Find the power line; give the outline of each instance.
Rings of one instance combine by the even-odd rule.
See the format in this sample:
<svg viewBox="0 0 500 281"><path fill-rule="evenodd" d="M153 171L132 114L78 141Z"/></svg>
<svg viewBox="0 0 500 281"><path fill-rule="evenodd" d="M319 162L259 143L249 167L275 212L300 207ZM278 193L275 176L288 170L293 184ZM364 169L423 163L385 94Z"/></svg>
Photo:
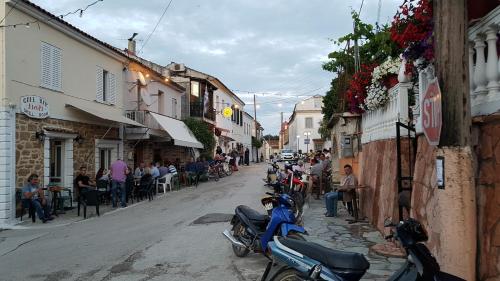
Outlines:
<svg viewBox="0 0 500 281"><path fill-rule="evenodd" d="M148 42L151 37L156 30L159 25L161 21L165 15L171 4L173 0L170 0L168 4L164 10L161 16L153 29L141 47L141 48L138 53L140 53Z"/></svg>
<svg viewBox="0 0 500 281"><path fill-rule="evenodd" d="M58 15L60 16L56 16L57 18L64 19L64 17L78 13L79 13L80 17L82 17L84 12L89 8L95 5L100 2L102 2L105 0L97 0L89 4L84 8L79 8L73 11L67 12L69 13ZM35 23L44 22L41 20L35 20L31 21L20 23L4 25L0 25L0 28L7 28L11 27L15 28L18 26L23 26L30 27L30 25ZM4 18L0 22L0 23L3 22L13 9L18 3L18 1L16 1ZM47 23L55 19L56 18L51 18L45 21Z"/></svg>

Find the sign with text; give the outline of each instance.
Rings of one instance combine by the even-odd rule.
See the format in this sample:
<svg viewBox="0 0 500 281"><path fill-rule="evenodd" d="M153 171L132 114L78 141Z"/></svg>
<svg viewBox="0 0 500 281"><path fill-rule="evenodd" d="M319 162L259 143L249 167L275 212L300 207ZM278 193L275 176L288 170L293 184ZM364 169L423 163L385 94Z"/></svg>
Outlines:
<svg viewBox="0 0 500 281"><path fill-rule="evenodd" d="M422 125L424 133L430 145L434 145L435 146L439 144L440 137L442 125L441 93L438 81L436 77L429 85L422 99L421 105L422 113Z"/></svg>
<svg viewBox="0 0 500 281"><path fill-rule="evenodd" d="M310 144L310 139L304 139L304 144Z"/></svg>
<svg viewBox="0 0 500 281"><path fill-rule="evenodd" d="M42 119L47 118L49 115L49 105L45 98L38 96L25 96L21 97L21 102L20 109L21 107L21 112L29 117L33 118Z"/></svg>

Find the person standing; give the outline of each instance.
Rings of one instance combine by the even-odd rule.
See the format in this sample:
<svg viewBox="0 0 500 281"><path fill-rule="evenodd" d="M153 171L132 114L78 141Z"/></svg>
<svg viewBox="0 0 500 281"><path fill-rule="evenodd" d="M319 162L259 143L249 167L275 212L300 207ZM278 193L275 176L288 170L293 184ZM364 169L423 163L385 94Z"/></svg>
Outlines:
<svg viewBox="0 0 500 281"><path fill-rule="evenodd" d="M121 207L126 207L126 175L127 165L122 159L118 159L112 163L111 167L112 187L111 191L112 197L112 203L114 209L117 205L117 201L118 191L120 194L120 199Z"/></svg>
<svg viewBox="0 0 500 281"><path fill-rule="evenodd" d="M223 153L221 152L223 152L221 147L219 146L217 146L216 150L216 154L220 154L219 155Z"/></svg>
<svg viewBox="0 0 500 281"><path fill-rule="evenodd" d="M244 154L245 156L244 155L245 161L245 165L249 166L249 151L248 146L245 150Z"/></svg>
<svg viewBox="0 0 500 281"><path fill-rule="evenodd" d="M34 207L39 218L45 224L48 220L52 220L54 218L50 214L50 205L45 197L43 189L39 187L39 179L37 174L32 174L27 178L27 183L22 189L22 195L23 199L31 200L30 201L33 207Z"/></svg>

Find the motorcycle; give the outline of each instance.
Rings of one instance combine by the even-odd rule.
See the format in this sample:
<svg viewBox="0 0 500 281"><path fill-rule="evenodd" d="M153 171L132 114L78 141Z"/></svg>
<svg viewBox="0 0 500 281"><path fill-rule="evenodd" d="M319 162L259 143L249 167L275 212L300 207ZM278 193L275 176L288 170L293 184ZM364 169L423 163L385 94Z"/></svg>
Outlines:
<svg viewBox="0 0 500 281"><path fill-rule="evenodd" d="M274 183L277 179L277 174L279 170L280 169L278 164L273 162L271 162L267 170L266 183L269 184Z"/></svg>
<svg viewBox="0 0 500 281"><path fill-rule="evenodd" d="M227 229L222 233L232 244L233 251L237 257L244 257L251 251L258 253L268 254L268 243L272 240L274 236L281 236L301 240L306 240L301 236L307 233L304 228L296 224L296 219L292 210L295 203L289 195L285 194L279 194L265 193L271 196L263 198L261 202L266 210L267 215L258 212L246 206L242 205L236 207L234 216L231 221L232 228L231 231Z"/></svg>
<svg viewBox="0 0 500 281"><path fill-rule="evenodd" d="M289 239L282 237L275 237L274 242L270 242L269 246L273 259L267 266L261 281L310 280L338 281L342 280L351 281L360 280L369 268L370 264L362 254L333 250L314 243ZM411 281L464 281L463 279L441 271L439 265L423 242L428 239L427 234L419 222L413 219L409 219L396 225L391 222L384 225L395 228L396 232L390 235L385 239L397 238L407 253L407 262L387 280L394 281L398 280Z"/></svg>
<svg viewBox="0 0 500 281"><path fill-rule="evenodd" d="M293 205L292 210L295 216L298 225L302 225L303 207L305 203L305 192L306 192L304 184L302 181L302 174L299 172L291 172L285 173L278 170L276 172L277 179L274 182L266 183L266 186L272 187L275 194L287 194L292 197L295 204Z"/></svg>

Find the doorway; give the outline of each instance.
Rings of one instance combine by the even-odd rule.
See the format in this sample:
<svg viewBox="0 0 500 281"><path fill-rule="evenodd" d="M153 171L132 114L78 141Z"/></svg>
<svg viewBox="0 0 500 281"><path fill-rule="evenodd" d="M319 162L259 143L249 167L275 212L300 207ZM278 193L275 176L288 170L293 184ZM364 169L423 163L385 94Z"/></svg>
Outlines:
<svg viewBox="0 0 500 281"><path fill-rule="evenodd" d="M49 184L54 184L62 186L64 182L65 168L64 170L65 164L64 145L64 141L59 139L51 139L50 141L49 164L50 162Z"/></svg>

